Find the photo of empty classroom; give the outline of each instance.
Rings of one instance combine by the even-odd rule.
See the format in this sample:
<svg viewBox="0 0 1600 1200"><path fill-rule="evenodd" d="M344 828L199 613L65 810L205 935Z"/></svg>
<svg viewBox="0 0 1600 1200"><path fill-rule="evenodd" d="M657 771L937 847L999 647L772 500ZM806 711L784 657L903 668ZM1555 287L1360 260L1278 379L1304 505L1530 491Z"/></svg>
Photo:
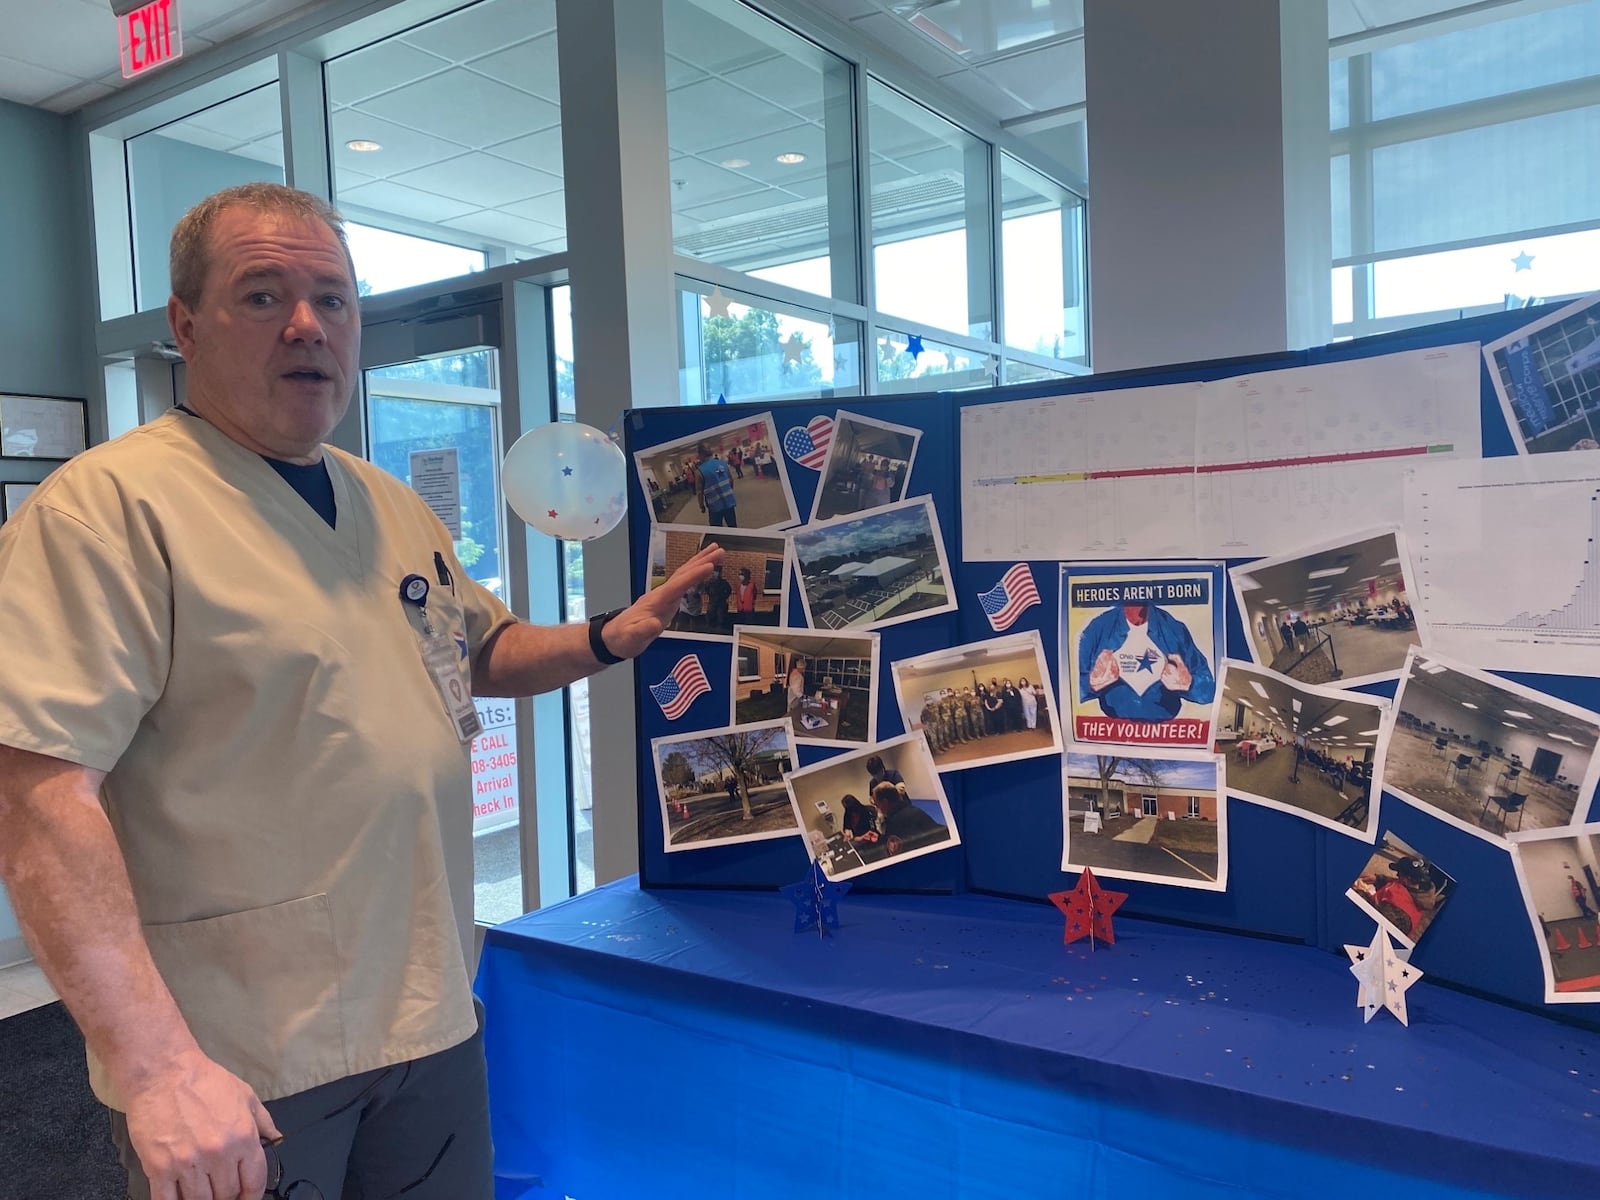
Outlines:
<svg viewBox="0 0 1600 1200"><path fill-rule="evenodd" d="M876 678L880 638L875 633L835 634L785 628L759 631L743 630L735 634L733 661L734 724L743 725L786 717L792 722L796 744L868 743L876 739Z"/></svg>
<svg viewBox="0 0 1600 1200"><path fill-rule="evenodd" d="M1294 814L1349 835L1372 841L1376 817L1375 773L1382 768L1381 735L1387 700L1310 685L1234 660L1225 660L1219 683L1215 751L1223 757L1223 781L1226 792Z"/></svg>
<svg viewBox="0 0 1600 1200"><path fill-rule="evenodd" d="M1415 651L1399 686L1383 784L1463 829L1500 844L1508 833L1565 827L1586 815L1576 809L1593 794L1595 775L1600 766L1594 752L1600 737L1600 715L1436 655Z"/></svg>
<svg viewBox="0 0 1600 1200"><path fill-rule="evenodd" d="M904 499L921 431L841 411L836 416L834 433L814 501L812 521L882 507Z"/></svg>
<svg viewBox="0 0 1600 1200"><path fill-rule="evenodd" d="M1063 784L1064 830L1063 871L1091 868L1099 875L1210 890L1227 889L1226 804L1218 790L1218 759L1210 755L1135 757L1111 753L1066 755Z"/></svg>
<svg viewBox="0 0 1600 1200"><path fill-rule="evenodd" d="M785 537L726 530L709 531L698 527L657 527L651 531L648 587L651 591L664 584L681 565L713 541L724 550L724 558L710 580L683 593L666 632L706 640L727 640L740 626L777 626L783 624L788 602L789 564Z"/></svg>
<svg viewBox="0 0 1600 1200"><path fill-rule="evenodd" d="M1399 677L1410 646L1418 641L1418 623L1410 601L1409 566L1402 536L1392 530L1232 568L1230 574L1254 662L1303 682L1349 685Z"/></svg>
<svg viewBox="0 0 1600 1200"><path fill-rule="evenodd" d="M654 739L650 747L656 772L663 827L664 849L669 852L792 836L799 832L783 779L793 766L792 738L788 721L778 720L741 728L728 727Z"/></svg>
<svg viewBox="0 0 1600 1200"><path fill-rule="evenodd" d="M641 486L650 500L654 523L769 530L796 523L799 517L776 434L771 413L729 423L674 442L635 452L634 458Z"/></svg>
<svg viewBox="0 0 1600 1200"><path fill-rule="evenodd" d="M1512 855L1523 896L1539 944L1546 982L1545 1001L1553 1003L1589 1003L1600 1001L1600 890L1600 824L1587 824L1572 830L1546 831L1513 838Z"/></svg>
<svg viewBox="0 0 1600 1200"><path fill-rule="evenodd" d="M793 531L791 535L808 625L819 629L880 628L955 609L944 547L932 501L924 496L860 516L842 517Z"/></svg>

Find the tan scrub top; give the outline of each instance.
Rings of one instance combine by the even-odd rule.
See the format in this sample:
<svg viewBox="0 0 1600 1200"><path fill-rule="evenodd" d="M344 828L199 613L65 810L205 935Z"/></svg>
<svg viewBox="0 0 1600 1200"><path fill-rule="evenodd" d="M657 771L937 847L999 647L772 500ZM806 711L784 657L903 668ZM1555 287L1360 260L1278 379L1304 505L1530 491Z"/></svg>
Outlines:
<svg viewBox="0 0 1600 1200"><path fill-rule="evenodd" d="M337 528L326 523L267 463L197 418L174 411L61 467L0 532L0 742L108 772L101 798L127 863L137 908L154 960L203 1050L267 1100L451 1047L476 1029L464 949L473 945L470 759L422 656L422 615L399 599L400 580L412 572L430 581L427 618L459 648L463 681L483 643L514 616L460 567L446 529L412 491L372 465L330 448L325 455L336 499ZM91 1054L91 1084L104 1103L122 1106ZM436 551L454 575L454 587L438 583Z"/></svg>

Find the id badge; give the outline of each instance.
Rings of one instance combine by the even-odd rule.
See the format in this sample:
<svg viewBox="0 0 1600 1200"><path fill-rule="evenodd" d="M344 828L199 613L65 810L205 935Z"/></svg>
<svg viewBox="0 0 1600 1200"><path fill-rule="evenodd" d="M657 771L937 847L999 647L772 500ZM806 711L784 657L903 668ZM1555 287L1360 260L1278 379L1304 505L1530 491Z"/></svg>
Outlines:
<svg viewBox="0 0 1600 1200"><path fill-rule="evenodd" d="M461 742L466 743L481 732L482 727L468 684L460 667L460 654L454 639L433 632L422 638L423 659L439 693Z"/></svg>

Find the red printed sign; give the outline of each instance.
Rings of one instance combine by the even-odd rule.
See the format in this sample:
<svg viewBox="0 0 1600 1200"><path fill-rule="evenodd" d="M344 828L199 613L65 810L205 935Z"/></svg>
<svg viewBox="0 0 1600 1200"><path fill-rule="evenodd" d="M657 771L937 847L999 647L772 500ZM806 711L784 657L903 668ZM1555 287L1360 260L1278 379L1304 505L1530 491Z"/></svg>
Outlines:
<svg viewBox="0 0 1600 1200"><path fill-rule="evenodd" d="M183 55L178 0L152 0L119 18L119 32L121 71L123 78L132 78L148 70L175 60Z"/></svg>

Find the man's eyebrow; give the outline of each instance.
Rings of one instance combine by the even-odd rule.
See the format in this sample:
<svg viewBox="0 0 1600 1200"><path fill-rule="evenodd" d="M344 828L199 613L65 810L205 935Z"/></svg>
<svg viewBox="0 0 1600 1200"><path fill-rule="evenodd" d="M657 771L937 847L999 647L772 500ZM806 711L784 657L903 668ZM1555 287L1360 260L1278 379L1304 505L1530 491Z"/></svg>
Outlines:
<svg viewBox="0 0 1600 1200"><path fill-rule="evenodd" d="M237 277L235 282L240 285L262 281L271 281L283 278L286 272L276 267L256 267L245 270ZM348 277L344 275L328 272L314 275L314 282L320 287L349 290L352 286Z"/></svg>

